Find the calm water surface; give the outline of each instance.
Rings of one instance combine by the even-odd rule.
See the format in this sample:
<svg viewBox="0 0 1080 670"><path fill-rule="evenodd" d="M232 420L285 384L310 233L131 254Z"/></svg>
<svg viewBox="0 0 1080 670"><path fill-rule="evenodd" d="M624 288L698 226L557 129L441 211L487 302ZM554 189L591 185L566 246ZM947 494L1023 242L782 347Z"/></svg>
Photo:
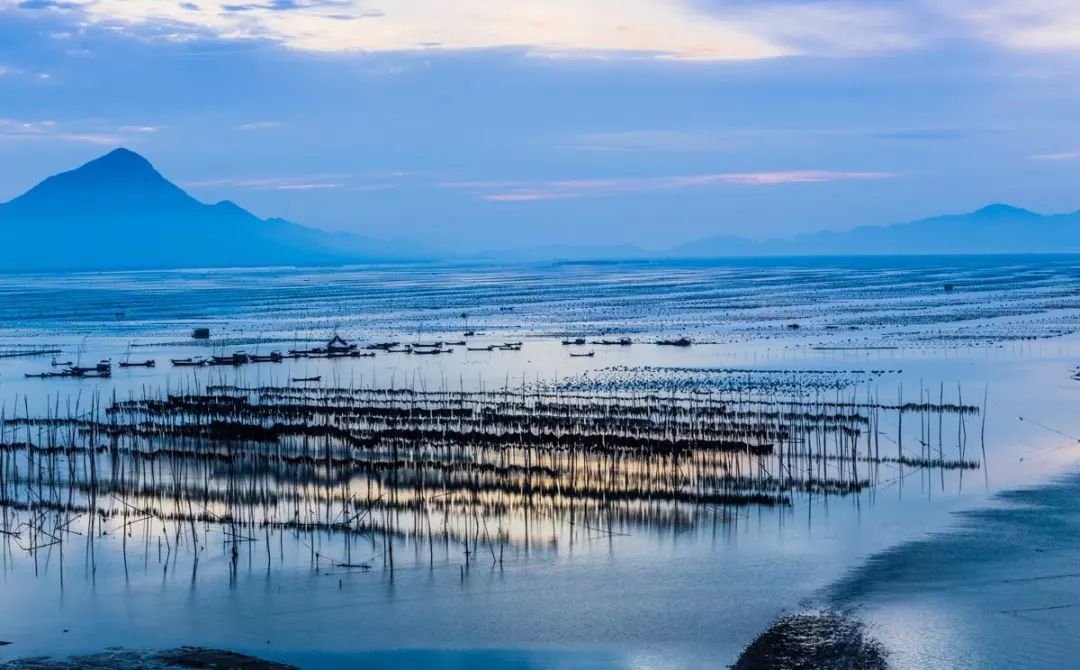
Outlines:
<svg viewBox="0 0 1080 670"><path fill-rule="evenodd" d="M474 266L429 266L0 277L0 352L58 348L60 361L156 360L156 368L114 368L111 379L26 378L51 369L51 355L0 358L5 480L1 564L0 659L98 650L109 645L150 648L189 644L226 647L314 667L427 665L437 667L714 667L728 663L779 614L834 601L836 584L865 574L868 564L956 524L955 512L996 505L999 492L1049 482L1076 462L1078 335L1080 258L996 258ZM460 340L468 329L468 348L522 341L521 350L455 351L433 356L378 351L373 358L304 358L234 367L175 368L169 359L317 347L335 331L355 342ZM882 637L919 659L895 609L879 608ZM929 652L946 658L980 643L986 627L971 626ZM146 409L146 402L179 397L215 398L216 406ZM552 446L599 435L601 444L577 453ZM579 336L590 342L630 336L632 346L561 344ZM428 430L411 441L388 437L385 427ZM692 337L691 348L655 346L657 338ZM164 438L147 429L184 425L188 433ZM282 431L289 422L325 427L322 433ZM303 421L270 406L307 406ZM209 343L189 339L198 325L212 329ZM642 436L655 448L626 447L628 436ZM612 408L648 407L634 419Z"/></svg>

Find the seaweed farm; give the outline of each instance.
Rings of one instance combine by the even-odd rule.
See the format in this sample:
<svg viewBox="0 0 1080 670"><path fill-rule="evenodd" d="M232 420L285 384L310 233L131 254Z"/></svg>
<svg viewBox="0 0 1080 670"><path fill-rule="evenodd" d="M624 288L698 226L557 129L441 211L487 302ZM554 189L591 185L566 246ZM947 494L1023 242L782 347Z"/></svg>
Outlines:
<svg viewBox="0 0 1080 670"><path fill-rule="evenodd" d="M100 275L53 310L45 305L69 279L58 275L0 308L9 317L0 333L0 586L8 603L0 612L1 660L39 655L87 655L140 640L136 652L209 646L307 667L529 663L542 667L710 667L731 663L771 622L809 602L875 553L946 526L953 513L988 503L999 490L1045 481L1077 461L1080 339L1071 333L1070 264L992 270L973 264L916 266L905 260L866 289L895 295L875 316L853 285L859 268L738 266L446 268L457 290L430 268L251 271L258 281L239 270L204 276ZM1001 312L974 323L911 318L897 330L896 314L942 314L960 308L977 281L1000 298ZM800 284L818 281L831 307L818 307ZM382 281L398 286L396 297L360 290ZM753 301L752 313L717 307ZM943 278L956 285L947 297L939 291ZM597 321L577 321L592 305Z"/></svg>
<svg viewBox="0 0 1080 670"><path fill-rule="evenodd" d="M380 566L390 570L393 538L428 544L432 562L435 546L461 548L462 565L503 555L506 545L525 547L550 541L552 527L578 526L606 534L716 522L744 507L791 505L794 497L859 494L881 480L881 467L927 470L979 469L978 449L968 454L966 420L978 421L979 407L927 402L890 406L849 398L786 403L680 395L612 396L498 392L422 392L378 390L210 387L206 393L163 396L93 404L89 415L4 418L0 466L0 502L11 511L4 516L4 537L31 554L64 542L73 523L83 515L92 534L113 519L168 531L154 536L179 540L190 523L221 525L229 544L265 535L268 566L272 559L270 532L341 534L344 555L352 555L351 537L378 535L384 549ZM925 427L928 446L912 457L894 436L882 454L880 422L900 426L905 415Z"/></svg>

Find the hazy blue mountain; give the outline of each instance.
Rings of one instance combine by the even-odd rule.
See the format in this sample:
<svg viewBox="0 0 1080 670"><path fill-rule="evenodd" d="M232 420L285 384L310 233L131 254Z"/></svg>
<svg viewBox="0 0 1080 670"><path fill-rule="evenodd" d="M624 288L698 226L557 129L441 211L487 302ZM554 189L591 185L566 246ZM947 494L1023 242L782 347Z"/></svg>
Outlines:
<svg viewBox="0 0 1080 670"><path fill-rule="evenodd" d="M64 269L68 270L244 266L288 264L325 264L422 256L424 251L403 243L393 243L345 234L332 234L279 219L261 219L231 202L203 204L163 177L146 159L127 149L117 149L72 171L49 177L26 193L0 206L0 233L5 241L0 247L0 271Z"/></svg>
<svg viewBox="0 0 1080 670"><path fill-rule="evenodd" d="M894 254L1051 253L1080 253L1080 212L1057 215L1045 215L998 203L968 214L942 216L887 226L864 226L845 231L811 233L787 239L756 241L730 237L711 237L680 246L668 252L670 256L691 257L708 257L762 255L839 255Z"/></svg>

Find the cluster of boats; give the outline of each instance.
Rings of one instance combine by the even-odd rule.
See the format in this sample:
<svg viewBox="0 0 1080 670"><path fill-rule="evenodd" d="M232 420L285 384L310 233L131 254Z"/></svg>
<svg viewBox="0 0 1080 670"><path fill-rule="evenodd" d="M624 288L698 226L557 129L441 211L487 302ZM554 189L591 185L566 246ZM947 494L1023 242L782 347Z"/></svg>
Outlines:
<svg viewBox="0 0 1080 670"><path fill-rule="evenodd" d="M587 344L607 346L615 345L622 346L629 346L633 343L630 337L624 337L616 340L607 340L607 339L588 341L584 338L566 339L562 340L562 345L567 346L581 346Z"/></svg>
<svg viewBox="0 0 1080 670"><path fill-rule="evenodd" d="M111 377L112 365L110 361L104 360L92 366L85 367L72 364L70 361L60 362L53 359L52 364L53 368L62 368L59 370L40 373L29 373L25 374L25 378L47 378L68 377L89 378L87 377L102 378L106 378Z"/></svg>
<svg viewBox="0 0 1080 670"><path fill-rule="evenodd" d="M520 351L523 345L522 341L476 346L468 346L466 341L444 342L414 342L407 345L397 341L368 344L362 348L336 335L325 345L308 349L291 349L286 354L276 351L265 354L250 354L241 350L228 355L169 359L173 367L238 366L256 363L278 363L287 359L310 358L350 358L373 357L376 351L422 355L436 355L453 353L453 346L464 346L469 351ZM79 366L69 361L61 362L53 358L52 367L61 369L35 374L26 374L26 378L83 377L107 378L112 374L112 363L106 359L90 367ZM564 339L561 343L566 346L601 345L629 346L633 343L628 336L612 340L605 339L588 341L584 338ZM153 368L157 363L153 359L140 361L125 360L117 364L122 368ZM654 344L662 346L688 347L693 343L690 339L683 337L676 339L657 340ZM595 352L571 352L570 357L593 357ZM303 378L294 381L316 381L316 378Z"/></svg>

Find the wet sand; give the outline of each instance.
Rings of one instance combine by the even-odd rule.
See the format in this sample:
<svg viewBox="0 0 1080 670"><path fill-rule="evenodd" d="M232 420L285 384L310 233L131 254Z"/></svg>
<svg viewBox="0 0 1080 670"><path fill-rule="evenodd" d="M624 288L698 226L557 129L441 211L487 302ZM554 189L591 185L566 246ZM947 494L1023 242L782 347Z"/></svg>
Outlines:
<svg viewBox="0 0 1080 670"><path fill-rule="evenodd" d="M1071 474L1050 485L999 493L986 508L958 513L953 527L878 553L825 591L820 605L831 610L790 615L780 619L745 651L733 668L910 668L933 667L966 668L1071 668L1080 652L1080 620L1075 616L1080 605L1080 474Z"/></svg>

